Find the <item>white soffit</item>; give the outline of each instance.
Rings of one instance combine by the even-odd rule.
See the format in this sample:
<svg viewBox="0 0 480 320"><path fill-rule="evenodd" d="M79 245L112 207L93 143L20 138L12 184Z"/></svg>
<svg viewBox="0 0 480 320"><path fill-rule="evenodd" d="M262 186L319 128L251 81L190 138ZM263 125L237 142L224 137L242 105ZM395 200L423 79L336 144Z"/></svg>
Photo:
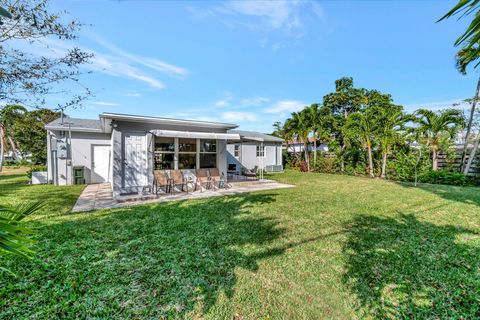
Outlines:
<svg viewBox="0 0 480 320"><path fill-rule="evenodd" d="M239 134L223 133L196 132L185 131L165 130L152 130L149 132L156 136L161 137L166 137L189 138L212 139L229 140L240 140Z"/></svg>

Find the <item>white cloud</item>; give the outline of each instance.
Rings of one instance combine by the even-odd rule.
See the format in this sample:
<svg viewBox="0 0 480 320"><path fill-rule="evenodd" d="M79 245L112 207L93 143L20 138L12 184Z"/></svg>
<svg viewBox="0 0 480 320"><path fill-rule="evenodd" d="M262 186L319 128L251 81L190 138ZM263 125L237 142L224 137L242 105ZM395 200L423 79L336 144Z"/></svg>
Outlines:
<svg viewBox="0 0 480 320"><path fill-rule="evenodd" d="M229 106L231 101L235 98L234 97L232 93L228 91L227 91L223 93L223 97L219 100L215 102L215 106L218 107L223 108Z"/></svg>
<svg viewBox="0 0 480 320"><path fill-rule="evenodd" d="M405 110L409 111L411 112L421 108L426 109L435 110L433 111L449 108L463 109L470 106L471 105L467 102L463 101L465 99L454 99L450 100L446 100L442 101L430 102L410 104L404 105Z"/></svg>
<svg viewBox="0 0 480 320"><path fill-rule="evenodd" d="M259 121L257 114L250 112L244 112L230 111L228 112L223 112L221 115L222 119L226 121L250 121L254 122Z"/></svg>
<svg viewBox="0 0 480 320"><path fill-rule="evenodd" d="M302 110L305 105L303 102L296 100L283 100L275 103L275 104L268 108L264 110L265 113L274 114L282 114L294 112L301 110Z"/></svg>
<svg viewBox="0 0 480 320"><path fill-rule="evenodd" d="M102 101L93 101L95 102L90 102L93 104L103 106L119 106L117 105L119 104L110 102Z"/></svg>
<svg viewBox="0 0 480 320"><path fill-rule="evenodd" d="M270 99L269 98L261 97L257 97L242 99L239 103L243 106L259 106L265 103L270 101Z"/></svg>
<svg viewBox="0 0 480 320"><path fill-rule="evenodd" d="M240 26L252 31L270 32L281 30L292 36L302 36L305 32L305 21L312 18L317 19L323 22L325 17L324 9L316 2L311 1L279 0L277 1L228 1L214 7L207 8L188 6L187 9L196 19L203 19L215 16L219 16L224 24L230 27ZM273 47L277 50L281 47L277 42Z"/></svg>
<svg viewBox="0 0 480 320"><path fill-rule="evenodd" d="M126 59L131 62L134 62L149 68L168 75L175 76L185 77L189 75L189 70L165 62L158 59L141 56L130 53L122 49L110 42L104 39L98 35L93 33L85 33L86 37L94 41L110 51L110 52L122 57Z"/></svg>
<svg viewBox="0 0 480 320"><path fill-rule="evenodd" d="M129 93L124 93L121 95L128 97L141 97L142 95L140 93L136 92L133 92Z"/></svg>
<svg viewBox="0 0 480 320"><path fill-rule="evenodd" d="M88 39L92 40L108 51L108 53L104 53L85 46L76 46L84 51L93 53L94 57L86 64L83 67L90 70L105 73L112 76L123 77L143 82L156 89L162 89L166 87L162 81L158 79L156 74L160 73L178 78L186 78L191 73L187 69L173 65L157 59L135 55L127 52L123 50L111 43L92 33L86 33L85 35ZM50 57L61 57L65 55L67 51L72 49L74 45L65 41L52 38L46 38L41 41L28 47L32 54L41 54ZM17 45L22 45L19 41Z"/></svg>

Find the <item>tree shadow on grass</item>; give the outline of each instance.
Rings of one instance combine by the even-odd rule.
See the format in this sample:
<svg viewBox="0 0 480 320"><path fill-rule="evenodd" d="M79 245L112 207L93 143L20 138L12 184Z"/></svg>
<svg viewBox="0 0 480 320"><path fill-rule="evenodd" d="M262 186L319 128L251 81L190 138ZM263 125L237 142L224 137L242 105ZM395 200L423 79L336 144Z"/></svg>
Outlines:
<svg viewBox="0 0 480 320"><path fill-rule="evenodd" d="M480 187L460 187L456 186L440 185L420 183L415 187L413 183L403 182L395 182L403 187L408 188L417 188L421 190L429 192L439 196L444 199L452 201L480 206Z"/></svg>
<svg viewBox="0 0 480 320"><path fill-rule="evenodd" d="M38 243L42 246L34 261L8 265L25 281L1 292L0 297L11 308L4 316L21 317L40 316L72 318L78 317L139 318L180 318L203 317L214 304L221 293L231 297L237 280L235 270L240 268L256 272L260 259L282 254L284 249L269 249L269 244L284 232L273 217L256 214L256 208L275 201L274 194L244 194L231 197L212 198L207 201L187 201L121 209L115 211L93 212L81 217L75 215L73 220L47 225L40 230L41 238ZM28 305L38 306L33 314Z"/></svg>
<svg viewBox="0 0 480 320"><path fill-rule="evenodd" d="M347 226L349 236L344 248L347 255L346 265L347 269L343 280L357 296L361 305L359 309L375 319L397 318L426 319L480 318L480 250L478 244L479 234L467 229L450 226L438 226L431 223L417 220L413 215L399 214L398 219L364 215L357 216L351 224Z"/></svg>

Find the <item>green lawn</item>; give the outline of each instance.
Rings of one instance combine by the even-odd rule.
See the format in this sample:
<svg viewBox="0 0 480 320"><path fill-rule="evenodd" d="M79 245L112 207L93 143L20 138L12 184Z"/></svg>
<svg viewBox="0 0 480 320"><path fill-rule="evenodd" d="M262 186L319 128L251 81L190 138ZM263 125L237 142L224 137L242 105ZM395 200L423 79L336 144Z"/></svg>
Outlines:
<svg viewBox="0 0 480 320"><path fill-rule="evenodd" d="M277 181L295 184L296 188L275 190L227 197L185 201L75 214L68 213L82 187L26 186L22 176L0 177L0 202L20 203L27 200L44 199L47 203L42 212L26 223L37 228L37 254L33 260L15 259L0 262L17 274L18 278L0 274L0 319L34 318L39 319L63 318L150 319L166 318L259 319L346 319L358 318L471 319L480 317L480 189L424 185L419 188L390 182L335 175L289 172L273 176Z"/></svg>

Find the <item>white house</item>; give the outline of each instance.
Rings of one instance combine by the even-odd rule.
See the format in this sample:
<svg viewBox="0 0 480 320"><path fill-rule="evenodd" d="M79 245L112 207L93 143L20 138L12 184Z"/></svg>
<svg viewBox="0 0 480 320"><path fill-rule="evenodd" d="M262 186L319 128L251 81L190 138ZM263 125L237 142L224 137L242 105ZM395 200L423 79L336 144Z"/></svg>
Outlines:
<svg viewBox="0 0 480 320"><path fill-rule="evenodd" d="M247 148L247 140L242 140L238 132L229 131L236 128L235 124L166 118L112 113L101 113L98 120L69 118L58 119L46 125L47 135L47 159L48 171L47 178L49 182L58 185L67 185L77 183L110 183L114 196L147 192L153 184L153 170L176 169L184 170L204 168L216 168L227 177L227 160L228 156L227 143L238 141ZM270 141L265 141L266 152L263 153L266 160L269 153ZM273 163L281 164L281 147L277 147L279 156ZM253 161L259 160L255 156ZM253 163L249 159L246 163Z"/></svg>
<svg viewBox="0 0 480 320"><path fill-rule="evenodd" d="M283 139L269 135L253 131L229 130L229 133L239 134L241 141L229 141L227 145L228 156L227 161L229 167L229 171L233 170L240 173L242 169L254 169L255 167L270 172L283 170L282 159L282 145Z"/></svg>

